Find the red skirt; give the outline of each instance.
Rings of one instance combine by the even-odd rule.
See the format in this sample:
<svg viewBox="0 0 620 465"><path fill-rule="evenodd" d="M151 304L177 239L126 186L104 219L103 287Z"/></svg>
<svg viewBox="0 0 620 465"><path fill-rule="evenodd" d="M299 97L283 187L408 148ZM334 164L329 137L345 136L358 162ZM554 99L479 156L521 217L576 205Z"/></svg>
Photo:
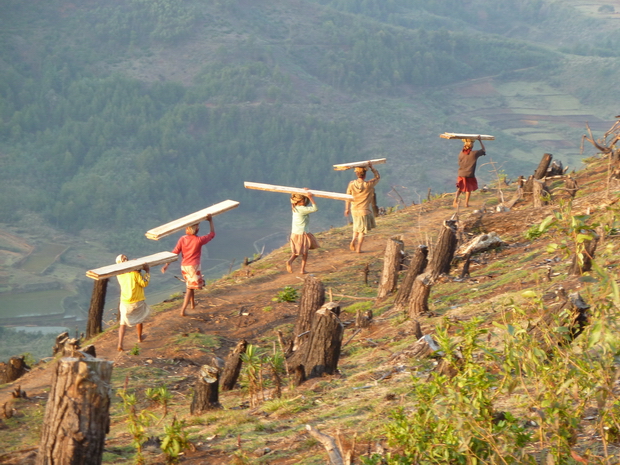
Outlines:
<svg viewBox="0 0 620 465"><path fill-rule="evenodd" d="M474 191L478 189L477 179L474 177L460 177L460 175L457 179L456 186L459 191L464 192L470 192Z"/></svg>

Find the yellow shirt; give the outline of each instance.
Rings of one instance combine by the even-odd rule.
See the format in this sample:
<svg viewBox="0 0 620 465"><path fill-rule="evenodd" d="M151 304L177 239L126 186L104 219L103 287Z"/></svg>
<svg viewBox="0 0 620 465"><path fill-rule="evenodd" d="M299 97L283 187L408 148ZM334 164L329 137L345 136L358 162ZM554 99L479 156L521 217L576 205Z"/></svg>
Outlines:
<svg viewBox="0 0 620 465"><path fill-rule="evenodd" d="M116 276L121 288L121 302L126 303L134 303L145 300L144 288L148 286L150 277L150 273L145 273L144 277L139 271L133 271Z"/></svg>
<svg viewBox="0 0 620 465"><path fill-rule="evenodd" d="M368 181L361 180L359 178L349 183L346 193L353 196L353 199L351 203L351 212L353 215L360 216L369 215L373 214L373 209L372 207L374 198L375 186L379 181L380 177L378 171L372 169L373 173L375 177Z"/></svg>

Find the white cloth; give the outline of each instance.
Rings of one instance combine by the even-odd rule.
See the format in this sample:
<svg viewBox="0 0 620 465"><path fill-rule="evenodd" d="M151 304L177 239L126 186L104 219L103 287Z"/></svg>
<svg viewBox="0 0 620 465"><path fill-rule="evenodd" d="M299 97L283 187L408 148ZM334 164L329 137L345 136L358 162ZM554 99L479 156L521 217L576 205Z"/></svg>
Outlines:
<svg viewBox="0 0 620 465"><path fill-rule="evenodd" d="M134 325L142 323L147 318L151 311L150 307L145 303L147 302L143 300L135 303L120 303L120 324L125 325L130 327Z"/></svg>

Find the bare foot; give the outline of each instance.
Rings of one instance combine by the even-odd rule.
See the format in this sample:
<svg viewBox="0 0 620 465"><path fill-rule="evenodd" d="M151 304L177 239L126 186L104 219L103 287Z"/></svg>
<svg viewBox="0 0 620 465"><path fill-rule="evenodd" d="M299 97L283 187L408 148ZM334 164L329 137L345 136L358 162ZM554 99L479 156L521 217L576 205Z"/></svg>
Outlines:
<svg viewBox="0 0 620 465"><path fill-rule="evenodd" d="M117 346L117 351L122 352L124 349L123 348L119 346L118 348Z"/></svg>
<svg viewBox="0 0 620 465"><path fill-rule="evenodd" d="M186 317L186 314L184 310L180 312L180 316L184 317L185 315Z"/></svg>
<svg viewBox="0 0 620 465"><path fill-rule="evenodd" d="M304 270L301 270L300 273L302 274L306 274L308 273Z"/></svg>
<svg viewBox="0 0 620 465"><path fill-rule="evenodd" d="M288 272L289 273L293 273L292 268L290 263L286 262L286 268Z"/></svg>
<svg viewBox="0 0 620 465"><path fill-rule="evenodd" d="M142 335L141 338L139 338L138 342L140 343L144 341L146 337L146 335Z"/></svg>
<svg viewBox="0 0 620 465"><path fill-rule="evenodd" d="M355 247L354 243L351 243L350 245L350 249L351 251L355 251L356 250Z"/></svg>

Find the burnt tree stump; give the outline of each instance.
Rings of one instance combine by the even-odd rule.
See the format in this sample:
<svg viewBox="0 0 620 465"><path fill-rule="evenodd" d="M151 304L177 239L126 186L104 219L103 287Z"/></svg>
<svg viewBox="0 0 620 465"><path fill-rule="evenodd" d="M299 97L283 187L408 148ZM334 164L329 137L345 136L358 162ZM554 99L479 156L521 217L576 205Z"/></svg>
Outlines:
<svg viewBox="0 0 620 465"><path fill-rule="evenodd" d="M325 374L336 374L344 331L344 327L339 318L340 308L338 304L331 302L322 306L316 313L312 326L308 343L304 345L304 351L301 364L305 367L306 378L320 377Z"/></svg>
<svg viewBox="0 0 620 465"><path fill-rule="evenodd" d="M68 464L75 465L94 465L101 464L105 440L105 436L109 431L110 381L114 363L86 356L82 358L63 358L56 364L52 379L51 389L47 403L36 465Z"/></svg>
<svg viewBox="0 0 620 465"><path fill-rule="evenodd" d="M86 340L102 332L103 316L107 287L109 279L105 279L95 280L88 314L88 318L86 330Z"/></svg>
<svg viewBox="0 0 620 465"><path fill-rule="evenodd" d="M411 319L415 319L419 316L429 312L428 300L434 280L433 276L431 272L425 272L417 277L414 282L408 309L408 315Z"/></svg>
<svg viewBox="0 0 620 465"><path fill-rule="evenodd" d="M546 312L534 326L527 331L549 351L552 345L557 345L562 346L570 344L573 340L581 334L588 323L588 311L590 307L583 299L578 292L569 294L567 298L565 293L559 294L566 299L554 308L547 308ZM558 327L564 327L568 328L568 332L559 332L554 329Z"/></svg>
<svg viewBox="0 0 620 465"><path fill-rule="evenodd" d="M228 391L233 389L236 383L240 373L242 365L241 355L246 352L247 344L247 340L241 340L227 357L222 373L221 380L221 387L222 391Z"/></svg>
<svg viewBox="0 0 620 465"><path fill-rule="evenodd" d="M206 364L201 367L198 378L194 386L194 393L190 409L190 414L195 415L208 411L221 408L219 401L219 380L220 370L216 363L212 361L212 364Z"/></svg>
<svg viewBox="0 0 620 465"><path fill-rule="evenodd" d="M294 332L293 351L298 351L303 343L302 334L306 334L311 329L313 317L316 312L325 302L325 289L323 283L313 276L310 275L305 278L300 301L299 313Z"/></svg>
<svg viewBox="0 0 620 465"><path fill-rule="evenodd" d="M384 255L384 264L381 276L377 295L377 299L382 299L386 297L396 289L398 280L398 276L403 260L404 243L401 238L393 237L388 239Z"/></svg>
<svg viewBox="0 0 620 465"><path fill-rule="evenodd" d="M580 276L585 272L592 270L592 261L595 255L598 243L598 235L593 231L584 231L592 236L592 239L583 241L583 250L580 254L575 253L572 258L572 262L568 272L572 276Z"/></svg>
<svg viewBox="0 0 620 465"><path fill-rule="evenodd" d="M29 369L24 360L24 356L19 357L11 357L7 363L3 362L0 362L0 384L9 383L18 379L26 373Z"/></svg>
<svg viewBox="0 0 620 465"><path fill-rule="evenodd" d="M449 273L451 264L457 247L457 226L455 220L447 220L443 222L443 226L441 229L428 266L428 270L435 280L440 275Z"/></svg>
<svg viewBox="0 0 620 465"><path fill-rule="evenodd" d="M540 180L546 176L553 157L553 155L549 153L544 153L540 162L534 174L534 180Z"/></svg>
<svg viewBox="0 0 620 465"><path fill-rule="evenodd" d="M394 300L394 307L399 311L403 311L409 307L409 302L414 282L417 276L423 272L427 265L428 261L428 247L425 245L419 245L416 251L410 261L407 272L398 290Z"/></svg>

